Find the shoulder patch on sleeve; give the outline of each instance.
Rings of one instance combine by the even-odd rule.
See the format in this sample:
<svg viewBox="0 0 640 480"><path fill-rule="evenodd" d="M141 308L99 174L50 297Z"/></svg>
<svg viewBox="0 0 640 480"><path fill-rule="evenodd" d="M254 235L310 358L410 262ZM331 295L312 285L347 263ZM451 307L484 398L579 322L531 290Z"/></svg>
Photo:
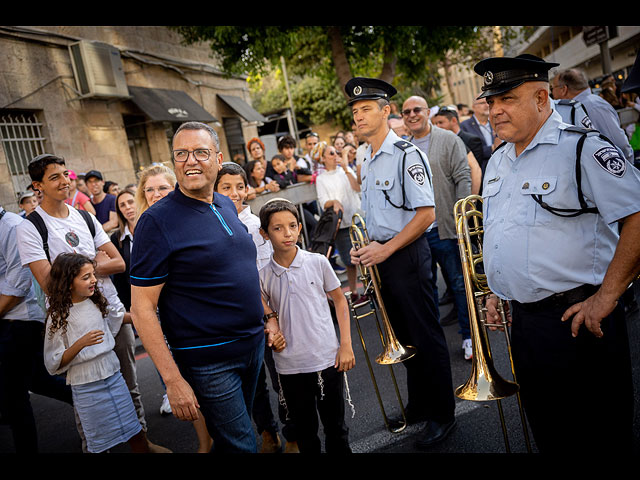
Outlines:
<svg viewBox="0 0 640 480"><path fill-rule="evenodd" d="M423 186L425 182L426 178L426 172L424 166L421 164L415 164L407 167L406 171L414 182L419 186Z"/></svg>
<svg viewBox="0 0 640 480"><path fill-rule="evenodd" d="M617 177L622 177L626 171L626 163L616 148L612 146L606 146L608 147L603 147L596 151L593 155L594 158L603 169L609 173Z"/></svg>

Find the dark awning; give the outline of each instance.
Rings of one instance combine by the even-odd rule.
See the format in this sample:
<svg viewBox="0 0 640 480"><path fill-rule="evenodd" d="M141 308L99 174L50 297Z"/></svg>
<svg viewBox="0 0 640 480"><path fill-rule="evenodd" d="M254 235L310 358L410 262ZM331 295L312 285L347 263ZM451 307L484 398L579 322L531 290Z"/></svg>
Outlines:
<svg viewBox="0 0 640 480"><path fill-rule="evenodd" d="M254 109L240 97L229 95L224 95L218 94L218 97L226 103L231 108L248 122L258 122L263 123L267 121L265 117Z"/></svg>
<svg viewBox="0 0 640 480"><path fill-rule="evenodd" d="M208 123L218 121L213 116L197 103L186 93L182 91L152 88L135 87L127 86L132 100L152 121L184 122L187 121L196 121Z"/></svg>

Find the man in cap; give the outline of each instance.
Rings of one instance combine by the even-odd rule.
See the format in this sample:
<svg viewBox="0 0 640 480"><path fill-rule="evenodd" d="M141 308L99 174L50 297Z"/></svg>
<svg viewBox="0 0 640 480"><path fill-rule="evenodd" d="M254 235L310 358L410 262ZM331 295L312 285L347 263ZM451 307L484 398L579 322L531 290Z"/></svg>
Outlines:
<svg viewBox="0 0 640 480"><path fill-rule="evenodd" d="M538 449L543 452L587 451L595 446L599 450L627 450L632 447L633 393L628 341L623 306L617 301L640 271L640 173L623 158L618 150L598 133L563 123L559 113L551 108L547 71L557 65L531 55L522 55L514 58L488 58L475 65L475 72L484 76L483 94L490 107L490 119L498 136L506 142L494 152L487 167L483 186L484 266L491 291L502 299L511 301L513 361L523 403ZM497 319L495 296L487 301L489 319ZM623 225L618 236L618 222Z"/></svg>
<svg viewBox="0 0 640 480"><path fill-rule="evenodd" d="M105 183L101 172L95 170L91 170L85 174L84 180L91 194L91 201L94 207L98 221L102 224L103 229L107 232L117 228L118 224L115 201L116 197L103 191Z"/></svg>
<svg viewBox="0 0 640 480"><path fill-rule="evenodd" d="M428 421L418 443L419 447L428 447L442 441L455 427L454 404L449 353L443 331L437 320L437 302L434 298L431 280L431 254L425 230L435 221L434 201L431 170L425 154L414 145L398 137L389 127L387 122L390 112L389 100L396 92L395 88L381 80L357 77L350 80L345 88L358 132L369 143L361 171L362 208L366 216L366 223L371 242L360 249L351 251L353 265L362 264L366 267L376 265L380 275L381 294L395 334L402 345L413 345L418 354L403 363L407 370L408 400L406 411L408 422Z"/></svg>

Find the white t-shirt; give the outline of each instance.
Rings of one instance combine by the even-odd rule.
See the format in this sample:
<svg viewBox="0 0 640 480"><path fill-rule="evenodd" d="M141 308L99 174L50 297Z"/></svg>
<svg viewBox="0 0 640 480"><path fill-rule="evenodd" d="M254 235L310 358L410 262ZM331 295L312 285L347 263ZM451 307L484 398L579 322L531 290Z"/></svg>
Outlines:
<svg viewBox="0 0 640 480"><path fill-rule="evenodd" d="M360 210L361 202L359 194L351 186L347 174L352 175L356 178L355 174L352 169L348 167L348 173L345 173L343 167L339 166L335 169L330 171L326 171L316 179L316 188L318 201L322 209L327 201L332 200L338 200L344 208L341 228L348 228L351 224L352 215Z"/></svg>
<svg viewBox="0 0 640 480"><path fill-rule="evenodd" d="M317 372L334 365L339 345L338 339L331 314L326 293L340 287L340 283L327 258L320 254L306 251L298 248L296 256L288 269L280 265L271 258L270 262L259 271L262 295L269 306L278 313L279 324L287 343L284 351L272 353L277 372L281 374L291 374Z"/></svg>
<svg viewBox="0 0 640 480"><path fill-rule="evenodd" d="M65 204L69 213L66 218L59 218L50 216L39 206L35 208L42 218L48 231L48 241L50 257L52 264L60 253L78 253L94 259L97 248L111 241L93 214L92 217L95 228L95 237L92 237L86 221L77 210ZM23 267L37 260L47 259L43 246L42 238L34 225L29 221L22 221L17 228L18 247ZM117 307L121 303L111 279L107 276L98 278L99 284L110 305Z"/></svg>
<svg viewBox="0 0 640 480"><path fill-rule="evenodd" d="M269 262L273 249L269 240L265 240L260 233L260 222L259 217L252 213L249 206L245 206L245 208L237 215L241 221L248 229L248 233L251 235L257 250L257 268L260 269Z"/></svg>

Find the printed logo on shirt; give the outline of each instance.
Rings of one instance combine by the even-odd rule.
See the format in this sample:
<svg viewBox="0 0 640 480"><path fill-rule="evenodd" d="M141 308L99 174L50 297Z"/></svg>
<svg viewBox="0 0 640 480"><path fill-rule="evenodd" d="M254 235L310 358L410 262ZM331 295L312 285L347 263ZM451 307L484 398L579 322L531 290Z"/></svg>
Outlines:
<svg viewBox="0 0 640 480"><path fill-rule="evenodd" d="M626 162L620 155L618 151L615 147L610 146L608 147L604 147L595 152L593 155L600 166L609 173L617 177L622 177L626 170Z"/></svg>
<svg viewBox="0 0 640 480"><path fill-rule="evenodd" d="M74 248L78 246L79 244L79 239L78 235L74 232L73 231L69 231L66 235L65 233L65 239L68 244L69 245Z"/></svg>
<svg viewBox="0 0 640 480"><path fill-rule="evenodd" d="M423 165L419 164L415 164L407 168L407 172L410 176L414 182L420 186L423 186L426 178L426 173Z"/></svg>

